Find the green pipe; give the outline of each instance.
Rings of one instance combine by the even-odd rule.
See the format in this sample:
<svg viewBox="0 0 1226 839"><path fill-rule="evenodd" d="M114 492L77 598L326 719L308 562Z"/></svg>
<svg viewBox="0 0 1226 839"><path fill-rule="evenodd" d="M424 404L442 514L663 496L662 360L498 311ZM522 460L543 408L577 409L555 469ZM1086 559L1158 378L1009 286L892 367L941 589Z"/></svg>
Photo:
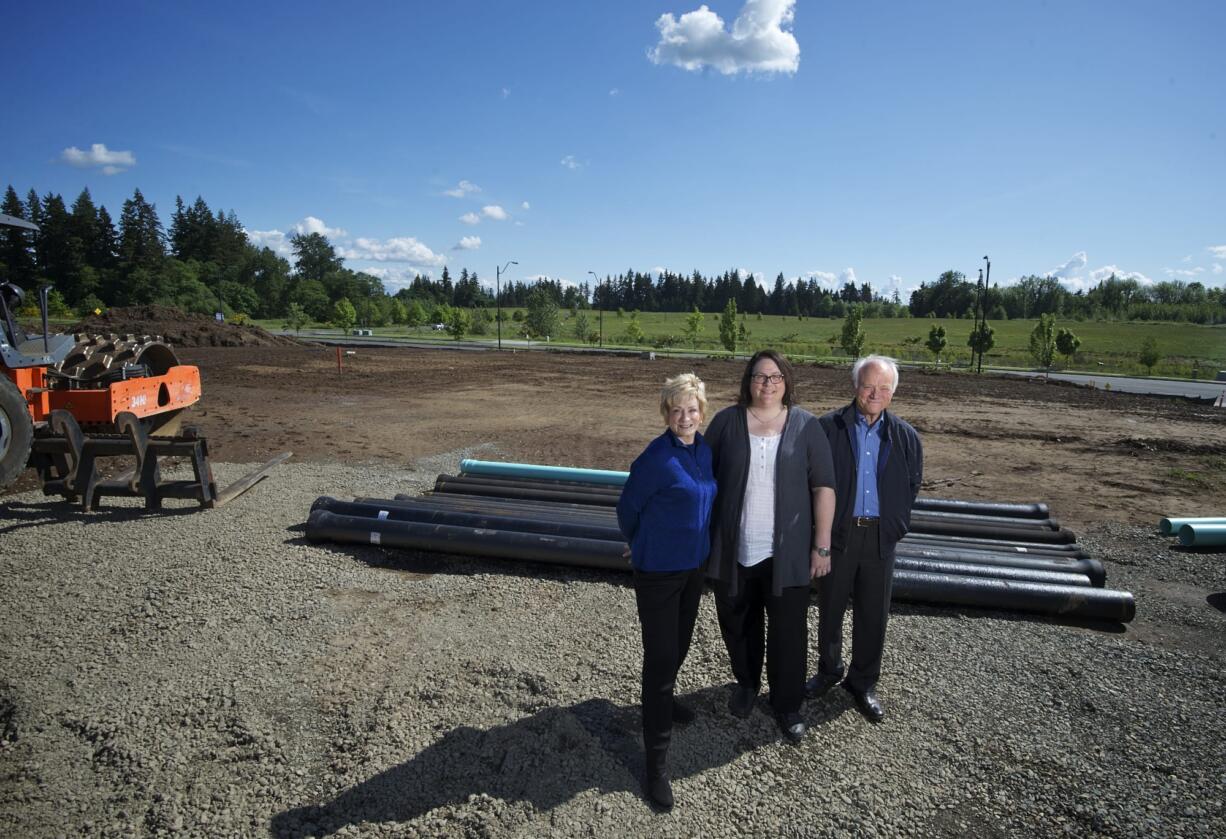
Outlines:
<svg viewBox="0 0 1226 839"><path fill-rule="evenodd" d="M1162 518L1159 523L1159 531L1161 535L1175 536L1179 534L1181 529L1185 525L1226 525L1226 517L1204 517L1196 518L1188 517L1186 518Z"/></svg>
<svg viewBox="0 0 1226 839"><path fill-rule="evenodd" d="M461 463L461 471L469 475L486 475L555 480L577 481L620 486L624 484L628 476L628 472L514 463L493 462L470 459L464 459Z"/></svg>
<svg viewBox="0 0 1226 839"><path fill-rule="evenodd" d="M1222 523L1202 523L1183 524L1179 529L1178 534L1179 542L1185 546L1215 546L1226 545L1226 520L1220 520Z"/></svg>

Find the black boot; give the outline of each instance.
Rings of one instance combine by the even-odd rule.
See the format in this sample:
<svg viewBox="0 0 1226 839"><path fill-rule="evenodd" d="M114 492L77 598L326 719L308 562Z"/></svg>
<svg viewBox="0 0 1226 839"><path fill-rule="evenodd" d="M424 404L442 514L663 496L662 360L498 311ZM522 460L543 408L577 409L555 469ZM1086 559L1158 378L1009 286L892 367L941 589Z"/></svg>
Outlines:
<svg viewBox="0 0 1226 839"><path fill-rule="evenodd" d="M674 799L666 760L649 760L646 767L646 791L648 799L662 810L671 810L674 804Z"/></svg>

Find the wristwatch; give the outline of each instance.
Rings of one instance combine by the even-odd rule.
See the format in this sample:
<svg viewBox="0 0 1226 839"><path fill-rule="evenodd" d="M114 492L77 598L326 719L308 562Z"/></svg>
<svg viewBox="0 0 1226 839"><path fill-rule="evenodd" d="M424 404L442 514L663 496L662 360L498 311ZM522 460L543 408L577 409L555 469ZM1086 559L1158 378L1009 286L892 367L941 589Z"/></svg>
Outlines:
<svg viewBox="0 0 1226 839"><path fill-rule="evenodd" d="M824 547L817 547L815 549L819 556L824 558L830 556L831 552L830 548Z"/></svg>

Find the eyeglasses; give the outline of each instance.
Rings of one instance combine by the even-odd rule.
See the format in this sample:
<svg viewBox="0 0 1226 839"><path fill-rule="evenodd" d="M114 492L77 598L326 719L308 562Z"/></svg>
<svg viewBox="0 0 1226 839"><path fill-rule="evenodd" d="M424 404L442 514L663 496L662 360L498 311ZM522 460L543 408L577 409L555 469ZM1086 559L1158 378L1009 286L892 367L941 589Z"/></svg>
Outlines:
<svg viewBox="0 0 1226 839"><path fill-rule="evenodd" d="M784 378L781 374L766 374L756 373L751 375L751 380L758 385L763 386L768 383L776 385L780 384Z"/></svg>

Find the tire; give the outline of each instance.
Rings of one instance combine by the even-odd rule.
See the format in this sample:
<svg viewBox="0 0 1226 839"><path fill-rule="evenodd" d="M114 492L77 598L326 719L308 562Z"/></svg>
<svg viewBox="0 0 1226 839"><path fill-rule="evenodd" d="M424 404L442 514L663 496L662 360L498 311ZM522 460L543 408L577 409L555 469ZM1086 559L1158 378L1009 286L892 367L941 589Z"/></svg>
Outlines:
<svg viewBox="0 0 1226 839"><path fill-rule="evenodd" d="M33 424L26 401L14 383L4 375L0 375L0 490L9 485L27 466L33 435Z"/></svg>

